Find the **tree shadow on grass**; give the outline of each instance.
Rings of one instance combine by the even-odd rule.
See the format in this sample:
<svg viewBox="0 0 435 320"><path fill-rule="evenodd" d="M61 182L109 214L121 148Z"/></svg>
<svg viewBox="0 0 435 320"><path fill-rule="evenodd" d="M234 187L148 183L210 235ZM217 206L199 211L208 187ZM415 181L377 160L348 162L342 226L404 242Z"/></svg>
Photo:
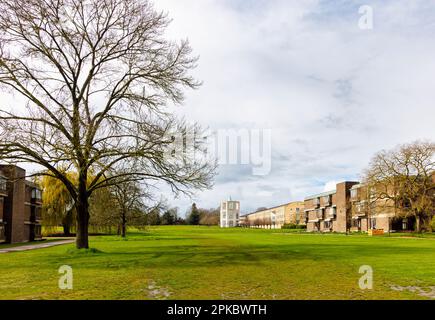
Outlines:
<svg viewBox="0 0 435 320"><path fill-rule="evenodd" d="M393 248L389 246L378 246L358 244L339 244L335 245L327 244L299 244L295 245L280 245L242 246L233 247L229 246L183 245L176 246L170 245L146 246L138 248L131 248L125 251L119 247L119 251L109 252L96 252L92 254L73 255L52 257L54 261L67 260L81 268L101 267L103 265L116 268L125 268L139 266L144 266L152 268L171 268L219 266L253 265L260 266L275 261L292 261L306 260L332 262L357 259L361 260L367 257L371 259L382 256L410 256L427 255L430 250L426 248L407 247Z"/></svg>

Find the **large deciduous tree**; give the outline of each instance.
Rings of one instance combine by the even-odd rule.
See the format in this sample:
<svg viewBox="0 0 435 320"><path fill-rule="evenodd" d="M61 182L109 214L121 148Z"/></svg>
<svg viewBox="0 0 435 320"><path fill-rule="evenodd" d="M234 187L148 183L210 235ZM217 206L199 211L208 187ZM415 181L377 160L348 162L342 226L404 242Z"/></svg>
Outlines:
<svg viewBox="0 0 435 320"><path fill-rule="evenodd" d="M182 126L166 107L170 103L178 104L183 101L185 89L196 88L199 84L189 73L196 63L187 40L177 43L167 40L164 35L168 22L166 15L156 11L148 0L1 0L0 5L0 86L7 91L25 98L25 105L0 106L0 158L6 161L37 163L41 168L41 172L62 181L74 201L77 217L77 231L76 244L78 248L88 248L89 198L95 190L123 182L154 179L166 181L176 193L209 187L214 171L209 162L197 156L193 162L191 152L174 152L172 157L168 157L167 148L173 144L172 132L184 132ZM64 172L76 172L77 181L72 181ZM199 153L202 147L195 143L193 148ZM115 171L123 174L110 175ZM90 172L93 178L88 182Z"/></svg>
<svg viewBox="0 0 435 320"><path fill-rule="evenodd" d="M418 141L413 143L401 145L392 150L382 151L375 155L365 173L365 181L369 191L369 196L371 202L379 200L386 200L391 203L399 214L415 216L416 220L416 229L418 232L429 227L430 222L435 213L435 143Z"/></svg>

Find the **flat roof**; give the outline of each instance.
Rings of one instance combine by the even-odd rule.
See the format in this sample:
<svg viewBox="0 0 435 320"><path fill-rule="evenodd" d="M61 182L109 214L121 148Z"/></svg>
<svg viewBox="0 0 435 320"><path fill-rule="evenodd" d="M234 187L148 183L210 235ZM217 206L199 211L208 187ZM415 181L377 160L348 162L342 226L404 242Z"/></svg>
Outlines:
<svg viewBox="0 0 435 320"><path fill-rule="evenodd" d="M357 189L362 187L364 185L361 183L359 184L355 184L357 185L352 186L351 190Z"/></svg>
<svg viewBox="0 0 435 320"><path fill-rule="evenodd" d="M331 195L336 193L336 190L333 190L329 191L321 193L306 197L305 200L309 200L325 196Z"/></svg>
<svg viewBox="0 0 435 320"><path fill-rule="evenodd" d="M260 210L255 211L244 215L242 216L246 216L261 212L277 208L285 206L290 204L297 203L303 203L303 201L294 201L290 202L275 206L267 208Z"/></svg>

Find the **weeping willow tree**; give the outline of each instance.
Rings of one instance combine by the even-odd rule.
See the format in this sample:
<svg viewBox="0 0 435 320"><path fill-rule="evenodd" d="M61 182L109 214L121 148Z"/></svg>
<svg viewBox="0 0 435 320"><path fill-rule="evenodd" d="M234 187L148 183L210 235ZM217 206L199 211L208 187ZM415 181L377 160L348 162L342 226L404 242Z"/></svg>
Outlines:
<svg viewBox="0 0 435 320"><path fill-rule="evenodd" d="M64 184L59 180L50 176L43 176L39 183L43 191L43 220L45 225L52 227L62 225L64 236L71 236L71 229L75 220L74 201ZM74 173L66 173L70 180L76 179Z"/></svg>
<svg viewBox="0 0 435 320"><path fill-rule="evenodd" d="M37 180L38 183L43 191L43 217L44 225L51 227L56 227L62 224L63 230L63 234L66 236L72 236L72 230L75 226L76 216L74 201L65 185L60 180L48 175L44 175ZM109 193L103 189L97 192L91 204L93 211L103 211L110 208L111 201L109 198ZM74 184L78 185L78 177L76 173L70 171L62 170L69 180L74 182ZM92 176L88 178L90 183Z"/></svg>

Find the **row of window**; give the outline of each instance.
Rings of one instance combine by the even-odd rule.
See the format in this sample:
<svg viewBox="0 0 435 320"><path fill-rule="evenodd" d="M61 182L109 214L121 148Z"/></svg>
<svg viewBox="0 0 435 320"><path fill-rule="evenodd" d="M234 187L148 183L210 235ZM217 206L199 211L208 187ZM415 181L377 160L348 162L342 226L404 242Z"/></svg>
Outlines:
<svg viewBox="0 0 435 320"><path fill-rule="evenodd" d="M6 190L7 188L7 183L6 185L7 181L6 178L2 177L0 177L0 190Z"/></svg>
<svg viewBox="0 0 435 320"><path fill-rule="evenodd" d="M228 219L238 219L238 215L232 214L228 214ZM223 213L225 214L222 214L222 217L223 219L227 219L227 214Z"/></svg>
<svg viewBox="0 0 435 320"><path fill-rule="evenodd" d="M228 205L228 210L235 210L239 209L239 202L231 201L227 201L229 202L223 202L222 205L222 209L226 210L227 208L227 203Z"/></svg>
<svg viewBox="0 0 435 320"><path fill-rule="evenodd" d="M331 203L332 199L332 195L327 195L325 196L320 197L313 199L313 201L314 205L319 206L321 202L324 203Z"/></svg>

